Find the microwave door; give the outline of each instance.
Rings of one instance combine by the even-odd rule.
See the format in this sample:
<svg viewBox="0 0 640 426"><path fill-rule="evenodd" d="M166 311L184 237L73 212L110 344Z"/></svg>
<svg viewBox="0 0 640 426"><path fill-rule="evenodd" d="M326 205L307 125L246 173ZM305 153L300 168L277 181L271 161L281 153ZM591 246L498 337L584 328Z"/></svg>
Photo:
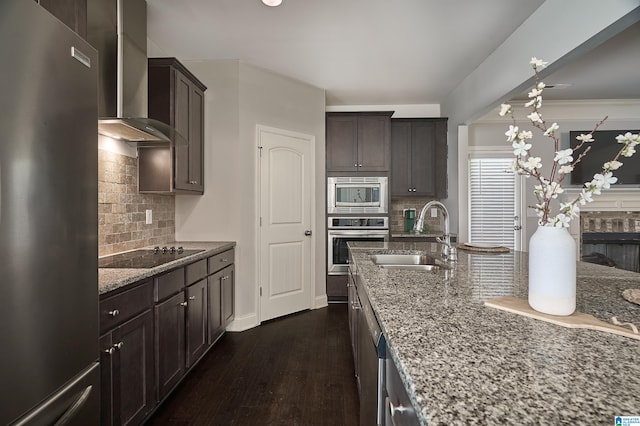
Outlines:
<svg viewBox="0 0 640 426"><path fill-rule="evenodd" d="M380 206L380 188L378 184L340 184L336 186L336 190L335 207L376 207Z"/></svg>

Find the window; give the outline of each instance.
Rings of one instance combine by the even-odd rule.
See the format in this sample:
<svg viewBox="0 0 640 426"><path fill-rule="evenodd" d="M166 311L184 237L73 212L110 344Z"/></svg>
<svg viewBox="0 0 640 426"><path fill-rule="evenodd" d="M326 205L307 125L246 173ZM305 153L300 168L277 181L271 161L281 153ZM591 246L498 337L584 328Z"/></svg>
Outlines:
<svg viewBox="0 0 640 426"><path fill-rule="evenodd" d="M502 245L516 250L520 248L520 228L519 224L520 214L519 202L520 198L520 181L519 176L509 170L513 161L513 157L495 158L472 156L469 160L469 242Z"/></svg>

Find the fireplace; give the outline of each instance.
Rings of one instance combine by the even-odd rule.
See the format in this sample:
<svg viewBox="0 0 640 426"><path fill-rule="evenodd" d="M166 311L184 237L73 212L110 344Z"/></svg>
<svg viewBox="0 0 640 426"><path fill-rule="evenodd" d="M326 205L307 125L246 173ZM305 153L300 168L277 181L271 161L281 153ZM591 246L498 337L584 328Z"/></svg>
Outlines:
<svg viewBox="0 0 640 426"><path fill-rule="evenodd" d="M582 212L580 219L581 225L581 259L588 262L602 264L636 272L640 272L640 212L597 212Z"/></svg>
<svg viewBox="0 0 640 426"><path fill-rule="evenodd" d="M594 263L602 264L636 272L640 272L640 233L616 233L598 232L594 233L588 232L583 232L582 237L582 260Z"/></svg>

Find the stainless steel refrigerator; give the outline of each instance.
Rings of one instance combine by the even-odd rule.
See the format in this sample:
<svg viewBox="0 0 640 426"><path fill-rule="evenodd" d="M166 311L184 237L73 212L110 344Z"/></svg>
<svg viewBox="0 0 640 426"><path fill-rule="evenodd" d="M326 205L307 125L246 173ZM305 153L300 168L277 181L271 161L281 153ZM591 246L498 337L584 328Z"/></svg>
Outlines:
<svg viewBox="0 0 640 426"><path fill-rule="evenodd" d="M97 54L92 47L32 0L1 0L0 6L0 197L0 424L48 425L52 424L99 425L99 380L97 264Z"/></svg>

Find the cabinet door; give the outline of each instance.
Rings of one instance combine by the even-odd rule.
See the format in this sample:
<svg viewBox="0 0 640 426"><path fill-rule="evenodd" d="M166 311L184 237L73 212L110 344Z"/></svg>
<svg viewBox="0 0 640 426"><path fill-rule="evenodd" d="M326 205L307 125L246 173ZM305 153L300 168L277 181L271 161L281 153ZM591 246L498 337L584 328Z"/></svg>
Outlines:
<svg viewBox="0 0 640 426"><path fill-rule="evenodd" d="M415 122L411 124L411 138L410 165L412 195L423 197L436 195L436 160L435 156L436 136L436 128L435 123L423 122Z"/></svg>
<svg viewBox="0 0 640 426"><path fill-rule="evenodd" d="M211 345L219 338L223 331L222 324L222 278L225 274L225 269L223 269L208 277L208 344Z"/></svg>
<svg viewBox="0 0 640 426"><path fill-rule="evenodd" d="M36 0L38 3L75 32L85 39L87 35L87 0Z"/></svg>
<svg viewBox="0 0 640 426"><path fill-rule="evenodd" d="M447 197L448 180L447 169L448 154L447 137L447 118L436 119L435 136L435 173L436 177L435 182L435 193L436 197L441 199Z"/></svg>
<svg viewBox="0 0 640 426"><path fill-rule="evenodd" d="M176 130L188 141L190 141L189 111L191 91L191 85L188 79L180 72L175 71L175 98L174 102L175 126ZM182 145L178 144L175 148L175 158L174 185L177 190L191 190L191 186L189 178L189 145Z"/></svg>
<svg viewBox="0 0 640 426"><path fill-rule="evenodd" d="M222 301L222 325L224 329L234 318L234 297L235 269L234 264L222 270L225 273L221 279Z"/></svg>
<svg viewBox="0 0 640 426"><path fill-rule="evenodd" d="M357 144L358 134L358 122L356 116L336 116L328 115L326 119L326 147L327 171L358 171L358 162L357 158L358 150Z"/></svg>
<svg viewBox="0 0 640 426"><path fill-rule="evenodd" d="M162 400L181 378L185 372L185 363L184 359L185 349L184 343L185 325L185 312L186 306L184 292L178 294L155 306L155 349L158 395L158 400Z"/></svg>
<svg viewBox="0 0 640 426"><path fill-rule="evenodd" d="M203 355L207 348L207 280L203 279L186 288L187 298L186 343L187 350L186 367L189 368Z"/></svg>
<svg viewBox="0 0 640 426"><path fill-rule="evenodd" d="M189 133L189 166L188 173L189 177L190 189L202 193L204 192L204 92L198 89L195 85L191 85L190 103L189 110L189 124L190 128Z"/></svg>
<svg viewBox="0 0 640 426"><path fill-rule="evenodd" d="M100 421L102 426L110 426L115 424L113 421L113 412L118 408L114 406L114 402L120 398L114 395L112 362L114 353L111 333L107 333L99 339L100 357L100 369L101 379L100 387L101 409L101 419Z"/></svg>
<svg viewBox="0 0 640 426"><path fill-rule="evenodd" d="M367 172L379 172L388 171L390 167L390 163L389 159L390 155L390 118L387 116L358 116L357 142L358 160L358 171Z"/></svg>
<svg viewBox="0 0 640 426"><path fill-rule="evenodd" d="M413 188L411 184L411 171L410 167L411 163L411 124L407 122L393 121L391 127L391 197L404 197L413 195Z"/></svg>
<svg viewBox="0 0 640 426"><path fill-rule="evenodd" d="M114 378L113 385L116 402L113 419L115 424L119 425L140 424L155 405L154 389L153 322L153 314L151 310L147 311L123 324L112 332L112 343L115 350L113 355L114 367Z"/></svg>

